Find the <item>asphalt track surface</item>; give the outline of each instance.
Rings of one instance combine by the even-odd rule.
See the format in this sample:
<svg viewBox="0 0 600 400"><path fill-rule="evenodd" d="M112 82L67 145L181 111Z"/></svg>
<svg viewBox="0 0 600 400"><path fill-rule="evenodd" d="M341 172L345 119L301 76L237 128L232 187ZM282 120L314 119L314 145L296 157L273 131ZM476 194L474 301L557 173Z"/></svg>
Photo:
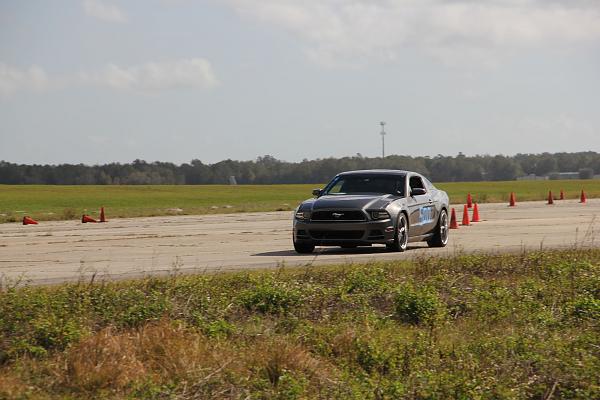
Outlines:
<svg viewBox="0 0 600 400"><path fill-rule="evenodd" d="M38 225L0 224L0 274L4 283L15 282L37 284L49 284L82 279L122 279L173 273L196 273L302 265L317 265L378 260L403 259L426 255L444 256L464 252L514 252L554 248L583 247L597 247L600 242L600 199L591 199L584 205L574 200L556 201L554 205L548 205L544 202L523 202L512 208L504 204L480 204L481 222L451 231L448 247L441 249L429 249L425 243L410 243L408 252L400 253L388 252L381 246L343 250L337 247L319 248L312 255L299 255L293 251L291 236L292 212L272 212L239 214L115 219L103 224L83 224L74 221L42 222ZM462 206L456 206L459 223L462 216Z"/></svg>

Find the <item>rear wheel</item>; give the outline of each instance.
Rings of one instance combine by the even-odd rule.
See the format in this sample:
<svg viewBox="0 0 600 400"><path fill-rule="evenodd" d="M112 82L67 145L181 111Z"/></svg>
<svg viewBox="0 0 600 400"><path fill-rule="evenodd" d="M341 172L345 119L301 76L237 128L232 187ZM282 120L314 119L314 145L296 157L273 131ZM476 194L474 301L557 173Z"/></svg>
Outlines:
<svg viewBox="0 0 600 400"><path fill-rule="evenodd" d="M405 214L401 213L398 217L397 225L396 227L394 241L392 244L386 244L387 250L393 251L402 252L406 250L408 242L409 227L407 221Z"/></svg>
<svg viewBox="0 0 600 400"><path fill-rule="evenodd" d="M297 253L304 254L309 254L313 252L315 248L315 244L308 242L307 244L306 242L302 243L303 242L297 243L299 242L294 241L294 248Z"/></svg>
<svg viewBox="0 0 600 400"><path fill-rule="evenodd" d="M435 229L434 236L429 240L427 242L430 247L445 247L448 242L448 215L446 210L442 210L438 219L438 223Z"/></svg>

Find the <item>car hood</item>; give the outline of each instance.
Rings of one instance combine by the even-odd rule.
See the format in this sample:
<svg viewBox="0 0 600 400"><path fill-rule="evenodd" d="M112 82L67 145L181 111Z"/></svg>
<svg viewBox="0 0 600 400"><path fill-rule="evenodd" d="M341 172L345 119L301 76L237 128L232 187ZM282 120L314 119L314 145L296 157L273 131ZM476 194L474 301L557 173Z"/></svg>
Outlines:
<svg viewBox="0 0 600 400"><path fill-rule="evenodd" d="M326 195L313 200L309 200L306 205L313 210L338 209L383 209L392 202L398 199L398 197L388 194L384 195Z"/></svg>

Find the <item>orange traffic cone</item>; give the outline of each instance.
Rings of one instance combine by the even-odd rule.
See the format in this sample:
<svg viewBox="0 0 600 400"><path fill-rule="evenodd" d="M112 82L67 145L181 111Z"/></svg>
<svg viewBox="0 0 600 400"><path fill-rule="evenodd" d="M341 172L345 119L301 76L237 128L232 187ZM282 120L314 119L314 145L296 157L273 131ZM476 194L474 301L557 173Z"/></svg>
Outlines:
<svg viewBox="0 0 600 400"><path fill-rule="evenodd" d="M461 225L465 226L469 226L470 224L469 218L468 209L467 205L464 205L463 216Z"/></svg>
<svg viewBox="0 0 600 400"><path fill-rule="evenodd" d="M511 192L510 196L509 205L511 207L517 206L516 205L516 197L514 192Z"/></svg>
<svg viewBox="0 0 600 400"><path fill-rule="evenodd" d="M456 229L460 228L458 226L455 209L453 207L451 210L451 217L449 229Z"/></svg>
<svg viewBox="0 0 600 400"><path fill-rule="evenodd" d="M587 200L586 195L583 189L581 192L580 199L580 203L586 203Z"/></svg>
<svg viewBox="0 0 600 400"><path fill-rule="evenodd" d="M100 221L98 222L103 222L101 223L107 222L105 218L105 216L104 207L101 207L100 212Z"/></svg>
<svg viewBox="0 0 600 400"><path fill-rule="evenodd" d="M552 193L553 192L549 191L548 196L548 200L547 204L550 205L554 204Z"/></svg>
<svg viewBox="0 0 600 400"><path fill-rule="evenodd" d="M468 208L472 208L473 207L473 203L471 193L468 193L467 198L467 206Z"/></svg>
<svg viewBox="0 0 600 400"><path fill-rule="evenodd" d="M28 216L24 216L22 221L23 225L27 225L36 224L37 226L38 222L37 221Z"/></svg>
<svg viewBox="0 0 600 400"><path fill-rule="evenodd" d="M471 222L480 222L480 220L478 208L478 204L476 203L474 203L473 207L473 211L472 218Z"/></svg>
<svg viewBox="0 0 600 400"><path fill-rule="evenodd" d="M82 223L94 223L99 222L89 216L85 214L83 214L82 217Z"/></svg>
<svg viewBox="0 0 600 400"><path fill-rule="evenodd" d="M560 192L560 196L559 199L562 200L564 200L565 199L564 192L561 188Z"/></svg>

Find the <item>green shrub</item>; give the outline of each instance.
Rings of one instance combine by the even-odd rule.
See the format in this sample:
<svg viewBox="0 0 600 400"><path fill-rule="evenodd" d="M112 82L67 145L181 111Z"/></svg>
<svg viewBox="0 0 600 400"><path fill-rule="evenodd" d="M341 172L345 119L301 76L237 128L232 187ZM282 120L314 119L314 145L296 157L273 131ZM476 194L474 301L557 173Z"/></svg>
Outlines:
<svg viewBox="0 0 600 400"><path fill-rule="evenodd" d="M235 326L227 321L221 319L217 319L219 320L211 321L201 325L202 332L208 337L215 338L221 337L225 337L229 336L235 332Z"/></svg>
<svg viewBox="0 0 600 400"><path fill-rule="evenodd" d="M511 316L515 312L516 302L515 296L510 289L493 283L487 284L482 282L483 287L475 289L473 292L470 307L475 316L482 322L493 323Z"/></svg>
<svg viewBox="0 0 600 400"><path fill-rule="evenodd" d="M356 362L367 372L371 372L376 371L381 374L385 375L386 374L395 367L395 353L378 341L373 339L363 339L356 339L354 345L354 349L356 353Z"/></svg>
<svg viewBox="0 0 600 400"><path fill-rule="evenodd" d="M397 318L403 322L414 324L433 324L443 318L446 313L445 305L440 299L435 290L429 287L419 288L415 288L411 286L405 285L398 289L394 300L395 304L395 313Z"/></svg>
<svg viewBox="0 0 600 400"><path fill-rule="evenodd" d="M588 295L589 296L581 296L574 301L570 304L571 310L571 314L578 319L582 319L600 322L600 299L598 299Z"/></svg>
<svg viewBox="0 0 600 400"><path fill-rule="evenodd" d="M382 291L386 289L387 285L385 270L382 268L367 268L363 267L361 268L353 268L346 277L343 288L346 293L352 293L360 291Z"/></svg>
<svg viewBox="0 0 600 400"><path fill-rule="evenodd" d="M309 383L307 379L302 376L295 376L292 372L285 370L278 379L277 384L275 399L288 400L304 398L303 396Z"/></svg>
<svg viewBox="0 0 600 400"><path fill-rule="evenodd" d="M32 344L36 345L45 349L64 349L70 344L75 342L81 338L82 334L80 325L77 320L57 317L56 315L51 314L47 316L39 316L36 320L32 321L31 326Z"/></svg>
<svg viewBox="0 0 600 400"><path fill-rule="evenodd" d="M240 299L241 303L247 310L273 314L286 313L299 304L301 299L301 293L299 289L291 287L281 282L275 282L268 280L259 283L254 289L248 289L241 294Z"/></svg>
<svg viewBox="0 0 600 400"><path fill-rule="evenodd" d="M127 327L136 327L148 322L158 320L166 314L170 308L170 304L169 300L164 292L158 289L152 289L132 285L130 286L117 287L112 290L104 290L97 292L91 301L98 316L108 324Z"/></svg>
<svg viewBox="0 0 600 400"><path fill-rule="evenodd" d="M145 297L138 302L129 304L122 317L122 321L126 326L135 327L144 324L153 320L159 320L164 315L168 308L166 299L157 294L152 294Z"/></svg>

